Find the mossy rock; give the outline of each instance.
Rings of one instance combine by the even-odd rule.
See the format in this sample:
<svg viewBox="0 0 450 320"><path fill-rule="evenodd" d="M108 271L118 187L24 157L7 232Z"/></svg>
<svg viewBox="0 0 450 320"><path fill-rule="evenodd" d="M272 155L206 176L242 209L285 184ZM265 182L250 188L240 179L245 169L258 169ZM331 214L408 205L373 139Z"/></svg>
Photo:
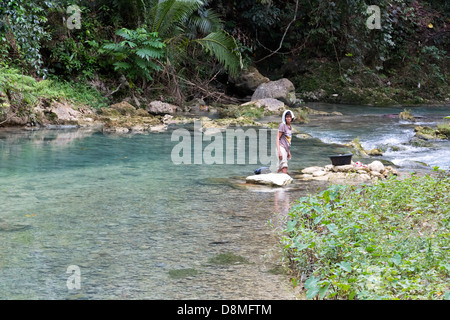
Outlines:
<svg viewBox="0 0 450 320"><path fill-rule="evenodd" d="M264 108L259 108L254 105L255 104L251 104L246 106L232 105L224 105L218 108L218 113L221 118L238 118L242 117L255 118L261 118L265 113Z"/></svg>
<svg viewBox="0 0 450 320"><path fill-rule="evenodd" d="M418 126L414 128L414 129L416 133L416 137L422 139L427 140L431 140L442 139L440 140L448 139L450 136L446 134L450 132L450 126L449 128L445 127L441 127L438 129L432 128L427 126L423 127L422 126Z"/></svg>
<svg viewBox="0 0 450 320"><path fill-rule="evenodd" d="M121 115L119 111L115 109L103 107L99 109L97 113L100 115L108 117L117 117Z"/></svg>
<svg viewBox="0 0 450 320"><path fill-rule="evenodd" d="M446 139L450 139L450 124L438 124L437 128L437 132L441 135L446 137Z"/></svg>
<svg viewBox="0 0 450 320"><path fill-rule="evenodd" d="M149 113L147 113L149 112L143 109L137 109L135 115L135 116L142 117L154 117Z"/></svg>
<svg viewBox="0 0 450 320"><path fill-rule="evenodd" d="M247 264L250 262L246 258L235 254L232 252L226 252L228 253L223 253L216 256L208 260L210 261L208 262L219 265L242 264Z"/></svg>
<svg viewBox="0 0 450 320"><path fill-rule="evenodd" d="M409 110L405 110L399 113L399 118L402 120L406 120L410 121L415 122L415 120L414 116L412 116Z"/></svg>
<svg viewBox="0 0 450 320"><path fill-rule="evenodd" d="M129 103L125 101L122 101L122 102L115 104L111 105L110 108L113 109L117 110L121 115L127 115L131 116L135 115L137 110L136 109L134 106Z"/></svg>

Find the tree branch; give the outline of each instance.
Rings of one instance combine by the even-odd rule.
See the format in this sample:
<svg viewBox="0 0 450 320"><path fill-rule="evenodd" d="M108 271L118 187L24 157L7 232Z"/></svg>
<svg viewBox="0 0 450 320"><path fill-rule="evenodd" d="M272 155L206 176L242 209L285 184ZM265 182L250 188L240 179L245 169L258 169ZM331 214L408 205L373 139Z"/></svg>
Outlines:
<svg viewBox="0 0 450 320"><path fill-rule="evenodd" d="M286 28L281 40L279 46L276 50L271 52L271 53L264 57L254 62L257 63L258 63L270 57L278 52L282 47L282 45L289 29L294 22L296 21L297 17L298 10L299 4L299 0L296 0L294 15L293 19L292 19Z"/></svg>

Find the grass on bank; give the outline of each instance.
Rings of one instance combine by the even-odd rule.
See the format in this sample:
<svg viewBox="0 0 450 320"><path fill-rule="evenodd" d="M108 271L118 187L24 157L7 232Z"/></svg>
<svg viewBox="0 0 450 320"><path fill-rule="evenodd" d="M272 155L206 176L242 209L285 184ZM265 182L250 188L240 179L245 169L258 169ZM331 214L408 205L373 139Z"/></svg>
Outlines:
<svg viewBox="0 0 450 320"><path fill-rule="evenodd" d="M35 78L22 74L20 70L8 67L0 67L0 91L11 96L16 97L20 96L20 103L24 103L31 106L38 102L42 98L47 98L51 100L59 100L63 99L74 103L78 105L86 105L97 109L103 106L107 106L105 98L94 88L88 84L83 82L67 81L62 81L58 79L49 79L37 81ZM11 105L17 101L10 101Z"/></svg>
<svg viewBox="0 0 450 320"><path fill-rule="evenodd" d="M302 198L291 208L281 241L284 247L284 259L293 275L292 282L298 286L303 279L307 299L450 299L450 231L450 173L440 172L436 178L431 176L419 177L412 175L402 181L394 177L371 186L354 187L333 185L319 194Z"/></svg>

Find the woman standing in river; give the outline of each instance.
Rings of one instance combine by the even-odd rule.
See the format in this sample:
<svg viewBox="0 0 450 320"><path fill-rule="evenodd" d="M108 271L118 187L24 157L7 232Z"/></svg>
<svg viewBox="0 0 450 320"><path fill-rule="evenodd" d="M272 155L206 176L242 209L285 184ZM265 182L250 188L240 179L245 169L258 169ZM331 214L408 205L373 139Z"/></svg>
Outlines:
<svg viewBox="0 0 450 320"><path fill-rule="evenodd" d="M278 158L278 172L281 172L287 174L288 160L291 159L291 154L290 150L292 135L292 131L291 122L296 118L291 110L286 110L282 116L282 123L280 123L278 130L278 134L276 142Z"/></svg>

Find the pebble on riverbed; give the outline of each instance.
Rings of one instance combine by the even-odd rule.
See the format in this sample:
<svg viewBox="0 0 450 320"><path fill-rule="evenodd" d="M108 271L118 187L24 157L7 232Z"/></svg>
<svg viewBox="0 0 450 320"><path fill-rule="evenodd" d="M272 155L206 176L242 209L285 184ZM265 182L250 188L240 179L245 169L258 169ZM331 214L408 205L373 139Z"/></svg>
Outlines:
<svg viewBox="0 0 450 320"><path fill-rule="evenodd" d="M374 161L368 165L365 165L359 162L355 163L353 162L348 165L335 166L330 164L324 167L315 166L306 168L301 171L302 174L295 176L302 180L315 180L328 181L333 183L356 184L370 182L374 182L380 179L385 179L392 175L398 175L398 171L390 166L385 166L379 161Z"/></svg>

